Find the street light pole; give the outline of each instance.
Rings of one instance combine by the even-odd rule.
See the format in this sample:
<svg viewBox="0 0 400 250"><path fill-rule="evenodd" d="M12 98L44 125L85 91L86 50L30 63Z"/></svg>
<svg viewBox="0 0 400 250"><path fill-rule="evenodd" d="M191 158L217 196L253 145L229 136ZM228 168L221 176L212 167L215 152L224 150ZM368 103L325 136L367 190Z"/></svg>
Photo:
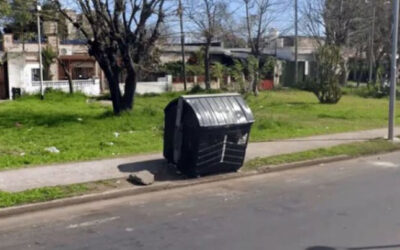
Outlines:
<svg viewBox="0 0 400 250"><path fill-rule="evenodd" d="M295 20L294 27L295 25L295 37L294 41L295 53L294 57L295 61L295 86L299 85L298 84L298 0L295 0L294 2Z"/></svg>
<svg viewBox="0 0 400 250"><path fill-rule="evenodd" d="M37 23L38 41L38 48L39 46L38 52L39 62L40 80L40 97L43 101L44 97L43 80L43 75L42 56L42 52L41 37L40 18L41 5L37 5Z"/></svg>
<svg viewBox="0 0 400 250"><path fill-rule="evenodd" d="M373 60L374 54L373 50L374 44L375 28L376 10L375 2L373 1L370 2L373 4L372 15L372 25L370 39L370 46L369 65L369 83L370 85L372 81L372 77L373 73L372 74L373 68Z"/></svg>
<svg viewBox="0 0 400 250"><path fill-rule="evenodd" d="M185 37L183 29L183 8L181 0L179 0L178 5L178 13L180 21L180 25L181 41L181 47L182 65L182 73L184 84L184 89L186 92L187 88L186 69L185 50Z"/></svg>
<svg viewBox="0 0 400 250"><path fill-rule="evenodd" d="M388 135L388 139L392 141L394 140L394 126L395 120L394 122L395 112L396 91L397 75L397 48L398 38L399 16L399 0L393 0L393 10L392 39L391 62L391 75L390 90L389 113Z"/></svg>

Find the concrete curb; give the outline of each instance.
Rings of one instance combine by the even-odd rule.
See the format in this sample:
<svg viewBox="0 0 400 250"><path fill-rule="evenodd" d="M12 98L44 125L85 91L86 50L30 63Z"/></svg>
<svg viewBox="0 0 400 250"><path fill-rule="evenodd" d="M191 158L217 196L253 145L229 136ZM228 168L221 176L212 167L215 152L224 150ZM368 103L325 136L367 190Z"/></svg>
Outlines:
<svg viewBox="0 0 400 250"><path fill-rule="evenodd" d="M14 216L26 213L34 212L51 209L87 203L102 200L119 198L125 196L131 196L148 193L187 187L197 185L210 183L246 177L288 170L298 168L311 166L356 158L351 156L341 155L340 156L330 157L298 162L272 166L265 166L253 171L230 173L204 177L202 178L177 181L170 183L163 184L152 186L148 186L141 188L128 188L111 191L107 191L102 193L96 193L73 197L50 201L30 204L0 209L0 217Z"/></svg>

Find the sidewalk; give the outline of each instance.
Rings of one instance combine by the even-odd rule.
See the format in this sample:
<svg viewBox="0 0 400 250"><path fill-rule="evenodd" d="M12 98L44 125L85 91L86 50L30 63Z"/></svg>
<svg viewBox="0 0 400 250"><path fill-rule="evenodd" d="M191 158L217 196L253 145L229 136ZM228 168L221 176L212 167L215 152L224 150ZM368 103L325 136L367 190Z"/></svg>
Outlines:
<svg viewBox="0 0 400 250"><path fill-rule="evenodd" d="M175 173L171 172L163 158L161 153L154 154L90 161L84 162L60 164L5 171L0 172L0 190L14 192L35 188L49 186L64 185L127 177L130 173L146 169L155 174L156 180L166 182L179 178ZM265 157L283 154L292 153L342 144L378 138L383 138L387 133L387 129L376 129L372 130L343 133L308 137L269 142L249 143L246 155L246 161L258 157ZM398 132L400 128L396 128Z"/></svg>

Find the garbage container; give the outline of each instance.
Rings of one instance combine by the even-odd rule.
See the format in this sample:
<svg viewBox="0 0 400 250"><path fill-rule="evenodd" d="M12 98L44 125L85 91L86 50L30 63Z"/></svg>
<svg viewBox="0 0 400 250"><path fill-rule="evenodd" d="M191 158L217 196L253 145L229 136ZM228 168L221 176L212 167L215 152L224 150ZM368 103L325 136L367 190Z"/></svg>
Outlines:
<svg viewBox="0 0 400 250"><path fill-rule="evenodd" d="M21 97L21 88L14 88L14 86L11 90L12 94L12 99L14 100L20 97Z"/></svg>
<svg viewBox="0 0 400 250"><path fill-rule="evenodd" d="M218 172L237 171L243 164L251 127L254 122L254 118L250 109L240 95L234 94L192 95L186 95L174 100L168 104L164 111L165 115L164 146L164 157L171 163L175 164L180 171L188 176L193 177Z"/></svg>

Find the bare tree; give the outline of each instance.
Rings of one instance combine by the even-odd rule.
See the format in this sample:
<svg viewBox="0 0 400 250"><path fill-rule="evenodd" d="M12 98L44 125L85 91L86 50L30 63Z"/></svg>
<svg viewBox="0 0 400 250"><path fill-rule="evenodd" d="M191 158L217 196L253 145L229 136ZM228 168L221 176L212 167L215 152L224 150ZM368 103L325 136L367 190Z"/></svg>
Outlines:
<svg viewBox="0 0 400 250"><path fill-rule="evenodd" d="M304 27L308 33L318 38L325 37L325 44L334 45L340 47L342 59L342 75L340 81L342 85L346 85L348 74L348 61L350 54L349 52L354 44L358 42L359 35L367 31L370 25L365 22L365 17L366 7L365 0L354 0L350 1L340 0L306 0L302 11L305 23Z"/></svg>
<svg viewBox="0 0 400 250"><path fill-rule="evenodd" d="M119 114L123 111L132 109L134 104L134 96L136 88L137 79L137 75L140 70L141 63L149 58L156 42L160 35L159 30L160 26L164 19L164 0L74 0L84 18L87 22L87 26L72 19L64 9L60 0L55 0L59 10L83 35L87 42L89 50L89 54L95 57L106 77L109 85L113 108L115 114ZM122 94L119 86L120 80L124 81L124 94ZM121 75L125 75L123 80Z"/></svg>
<svg viewBox="0 0 400 250"><path fill-rule="evenodd" d="M302 32L306 34L315 38L315 41L322 45L320 38L326 35L324 30L325 24L323 16L324 9L325 5L324 6L324 1L316 0L305 0L302 7L300 10L302 16L301 20L301 24Z"/></svg>
<svg viewBox="0 0 400 250"><path fill-rule="evenodd" d="M260 62L263 50L265 48L266 42L265 40L267 35L268 30L271 28L270 25L275 17L272 13L273 8L277 7L278 2L273 0L243 0L244 2L246 19L247 35L248 42L250 46L251 50L251 54L256 58L256 64L259 69L254 72L256 76L252 77L251 89L255 96L259 93L257 87L259 80L260 71L262 67L262 63Z"/></svg>
<svg viewBox="0 0 400 250"><path fill-rule="evenodd" d="M381 1L377 0L373 1L370 0L372 5L374 5L375 13L375 17L371 20L371 16L366 16L366 23L370 25L373 21L375 25L374 29L374 33L367 29L365 37L368 36L370 42L368 47L365 48L369 50L368 59L372 62L373 69L372 72L373 77L373 84L375 85L379 77L378 72L380 68L384 67L385 61L389 61L389 56L391 52L391 37L387 34L391 34L391 19L389 18L392 14L391 3L388 1Z"/></svg>
<svg viewBox="0 0 400 250"><path fill-rule="evenodd" d="M187 9L186 13L189 18L193 23L196 30L199 35L204 42L204 56L205 78L205 83L206 89L210 89L210 48L212 43L221 33L223 20L227 12L227 4L222 0L189 0Z"/></svg>

